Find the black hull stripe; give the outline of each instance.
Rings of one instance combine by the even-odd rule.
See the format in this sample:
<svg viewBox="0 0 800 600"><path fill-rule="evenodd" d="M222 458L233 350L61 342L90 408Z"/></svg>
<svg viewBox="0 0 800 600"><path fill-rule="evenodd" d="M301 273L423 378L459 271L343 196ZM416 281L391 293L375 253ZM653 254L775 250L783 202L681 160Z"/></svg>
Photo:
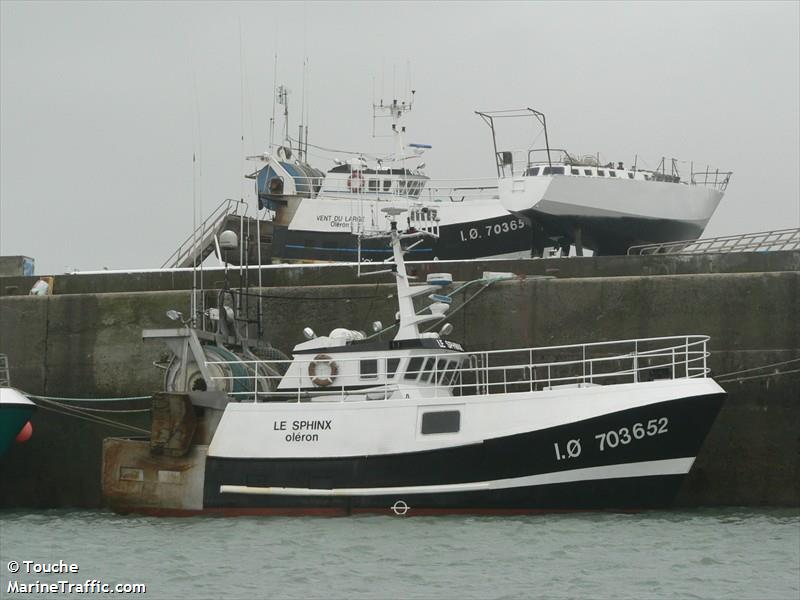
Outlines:
<svg viewBox="0 0 800 600"><path fill-rule="evenodd" d="M343 498L221 494L221 486L276 487L322 489L398 487L453 484L516 478L581 469L695 457L723 402L723 393L670 401L529 433L488 440L482 443L422 452L338 458L288 459L234 459L209 456L206 462L204 501L205 507L308 506L360 506L359 502L375 503L362 497ZM526 490L534 508L538 506L536 489L551 485L441 494L422 494L414 497L419 506L437 506L440 497L459 497L469 506L505 506L506 498L516 498ZM621 428L626 428L632 440L626 444L617 441L613 448L608 444L601 451L598 436L614 431L619 440ZM635 439L631 430L636 423L644 428L663 429L662 433ZM569 440L579 440L581 451L571 458L567 455ZM593 480L571 483L560 483L556 486L594 485ZM556 443L562 456L556 456ZM659 477L682 477L677 474ZM645 481L650 477L634 477Z"/></svg>
<svg viewBox="0 0 800 600"><path fill-rule="evenodd" d="M440 226L438 239L425 241L422 245L411 250L410 256L415 260L453 260L489 257L513 253L525 253L531 250L531 230L528 224L514 230L509 229L511 221L519 226L519 219L510 213L498 218ZM324 232L288 229L284 227L276 226L273 233L272 252L274 258L293 260L354 261L358 254L358 237L348 232ZM362 240L362 253L373 260L388 258L393 253L384 240ZM495 226L499 227L500 233L495 233Z"/></svg>
<svg viewBox="0 0 800 600"><path fill-rule="evenodd" d="M694 461L694 457L687 458L624 464L554 472L509 479L437 485L395 487L322 489L261 487L226 485L220 486L220 493L248 494L255 495L312 496L398 496L440 493L454 493L539 486L580 481L662 475L680 475L688 473Z"/></svg>

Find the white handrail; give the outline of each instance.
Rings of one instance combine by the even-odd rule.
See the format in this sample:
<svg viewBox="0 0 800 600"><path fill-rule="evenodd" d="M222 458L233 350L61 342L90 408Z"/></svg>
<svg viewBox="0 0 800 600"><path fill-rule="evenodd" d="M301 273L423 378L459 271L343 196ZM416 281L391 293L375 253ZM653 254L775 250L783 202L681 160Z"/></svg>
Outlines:
<svg viewBox="0 0 800 600"><path fill-rule="evenodd" d="M313 386L307 370L316 355L299 356L289 361L242 360L234 363L245 367L246 375L221 375L212 379L228 382L231 390L240 378L248 382L248 391L235 393L253 396L253 390L269 389L268 382L274 382L273 390L283 380L284 388L274 393L257 392L257 397L292 397L298 401L305 397L337 397L341 401L351 397L375 399L398 397L411 391L435 398L470 392L477 394L508 393L523 391L535 392L563 385L591 386L606 383L636 383L656 378L673 379L704 378L708 376L707 351L708 336L691 335L624 340L581 344L473 352L433 351L423 353L414 352L398 357L396 352L378 355L372 352L367 356L335 356L339 371L331 388ZM258 368L263 363L294 366L294 386L285 386L286 378L276 375L265 375L266 370ZM365 378L359 373L358 363L364 360L378 360L379 370L373 377ZM404 358L389 376L387 358ZM571 353L577 356L559 359L535 354ZM409 371L409 358L419 359L419 367ZM208 365L229 365L234 361L207 361ZM336 354L336 348L328 348L325 353ZM614 346L623 351L608 352ZM384 383L371 384L374 378Z"/></svg>
<svg viewBox="0 0 800 600"><path fill-rule="evenodd" d="M494 199L498 198L497 178L442 179L393 178L391 187L387 189L382 183L388 176L381 174L364 174L364 182L355 187L345 178L314 178L294 177L295 181L305 188L319 190L312 197L332 199L395 200L400 199L414 201L449 202L459 202L484 199ZM396 181L404 181L403 187L396 185ZM370 186L370 180L375 180L375 184Z"/></svg>
<svg viewBox="0 0 800 600"><path fill-rule="evenodd" d="M627 254L632 255L667 254L694 254L779 251L800 249L800 228L788 228L790 229L775 230L692 240L688 240L633 246L628 249Z"/></svg>
<svg viewBox="0 0 800 600"><path fill-rule="evenodd" d="M246 204L241 200L227 199L222 201L185 241L181 243L178 247L164 262L161 267L162 269L170 266L177 267L188 257L201 252L209 243L209 235L217 230L222 222L229 216L239 215L240 208L244 205L242 214L246 214Z"/></svg>

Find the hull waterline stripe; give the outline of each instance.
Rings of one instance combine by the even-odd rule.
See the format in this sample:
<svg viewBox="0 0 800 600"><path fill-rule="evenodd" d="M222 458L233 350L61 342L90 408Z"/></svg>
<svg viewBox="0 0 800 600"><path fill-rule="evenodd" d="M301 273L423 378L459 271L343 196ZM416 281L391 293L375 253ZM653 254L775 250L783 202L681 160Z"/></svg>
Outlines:
<svg viewBox="0 0 800 600"><path fill-rule="evenodd" d="M357 253L359 248L333 248L314 246L309 246L287 243L284 247L299 250L315 250L337 252L344 252ZM390 255L392 252L391 248L385 249L376 249L362 248L361 253L380 253ZM430 252L434 250L431 248L415 248L408 251L412 253L425 252Z"/></svg>
<svg viewBox="0 0 800 600"><path fill-rule="evenodd" d="M695 459L694 457L682 458L594 467L513 478L476 482L436 485L365 488L345 488L325 489L278 487L258 487L242 485L220 485L220 494L274 495L289 496L377 496L407 494L421 494L452 493L514 488L592 480L667 475L679 475L688 473Z"/></svg>

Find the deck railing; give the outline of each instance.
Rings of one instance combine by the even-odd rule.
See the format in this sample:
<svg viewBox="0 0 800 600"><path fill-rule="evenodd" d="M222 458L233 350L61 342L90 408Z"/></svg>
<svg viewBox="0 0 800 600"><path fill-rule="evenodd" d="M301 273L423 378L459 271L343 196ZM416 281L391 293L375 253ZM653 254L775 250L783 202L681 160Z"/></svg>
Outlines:
<svg viewBox="0 0 800 600"><path fill-rule="evenodd" d="M569 168L579 169L578 176L597 176L587 174L583 168L610 170L615 173L642 173L646 180L650 181L696 185L715 189L725 192L733 172L714 169L708 166L702 171L695 171L693 162L689 165L690 175L688 180L682 178L678 168L681 161L662 157L656 168L644 168L638 165L638 157L626 169L623 162L607 161L598 154L592 155L573 155L563 149L549 148L537 148L526 150L513 150L497 152L496 160L503 178L528 176L532 167L563 166L567 167L562 175L575 175ZM629 179L619 175L618 179Z"/></svg>
<svg viewBox="0 0 800 600"><path fill-rule="evenodd" d="M700 254L746 252L760 252L794 250L800 249L800 228L793 228L710 238L679 241L656 244L632 246L628 250L627 255L664 254Z"/></svg>
<svg viewBox="0 0 800 600"><path fill-rule="evenodd" d="M218 233L220 228L229 216L244 215L247 211L247 204L241 200L227 199L222 202L199 224L194 232L185 240L178 247L162 264L160 268L169 268L188 267L195 263L200 264L209 253L213 240L213 236Z"/></svg>
<svg viewBox="0 0 800 600"><path fill-rule="evenodd" d="M308 371L312 363L326 360L314 355L292 361L223 361L207 362L235 374L214 377L215 382L224 383L228 389L247 390L233 393L241 400L332 401L392 399L414 394L428 398L546 391L560 388L647 382L657 379L683 379L708 377L708 336L689 335L531 348L458 353L443 350L410 355L422 361L411 371L407 354L391 374L387 373L387 360L398 355L370 353L362 357L335 357L337 372L329 386L316 387L311 384ZM375 376L365 377L361 372L360 363L366 360L377 360ZM286 371L293 364L292 374L283 377L274 373Z"/></svg>
<svg viewBox="0 0 800 600"><path fill-rule="evenodd" d="M360 177L355 178L327 179L295 177L296 186L304 188L312 187L318 191L315 196L353 200L353 198L393 200L399 198L437 202L460 202L479 199L497 198L497 178L443 179L417 179L410 177L406 179L389 178L381 174L362 173ZM385 187L384 181L391 181L390 187ZM261 195L270 195L267 191ZM281 193L275 193L276 197Z"/></svg>

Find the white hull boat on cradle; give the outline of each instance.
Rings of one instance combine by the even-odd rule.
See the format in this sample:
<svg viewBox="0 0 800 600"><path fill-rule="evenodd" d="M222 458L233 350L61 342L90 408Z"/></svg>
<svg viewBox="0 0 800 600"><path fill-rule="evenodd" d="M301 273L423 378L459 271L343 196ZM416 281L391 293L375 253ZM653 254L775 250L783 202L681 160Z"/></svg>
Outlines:
<svg viewBox="0 0 800 600"><path fill-rule="evenodd" d="M662 159L657 169L649 170L633 166L627 169L622 162L601 164L596 156L575 157L565 150L551 148L548 141L545 116L538 111L527 109L516 111L478 112L492 128L499 181L499 195L503 206L512 213L523 217L556 245L563 247L575 245L579 253L586 247L598 254L625 255L630 246L696 239L700 237L724 195L732 173L713 170L695 171L691 164L689 180L682 180L676 160ZM534 117L543 126L547 147L523 151L497 150L495 120L508 117Z"/></svg>
<svg viewBox="0 0 800 600"><path fill-rule="evenodd" d="M429 274L427 284L412 286L404 265L405 244L423 234L398 232L395 211L390 211L392 260L387 262L396 278L399 313L392 339L340 328L321 338L306 330L308 340L295 346L291 360L276 368L278 362L205 360L207 380L179 402L166 427L176 432L159 438L181 437L195 440L171 453L169 441L154 452L152 442L110 439L104 443L104 493L115 510L167 514L348 514L362 512L417 515L462 512L516 513L568 509L632 509L670 506L693 462L727 394L707 373L707 336L686 336L506 350L471 351L444 337L453 329L447 324L437 332L421 332L421 323L437 324L445 321L450 300L440 289L452 279L446 274ZM418 313L412 299L426 295L434 302ZM186 435L198 413L209 423Z"/></svg>

